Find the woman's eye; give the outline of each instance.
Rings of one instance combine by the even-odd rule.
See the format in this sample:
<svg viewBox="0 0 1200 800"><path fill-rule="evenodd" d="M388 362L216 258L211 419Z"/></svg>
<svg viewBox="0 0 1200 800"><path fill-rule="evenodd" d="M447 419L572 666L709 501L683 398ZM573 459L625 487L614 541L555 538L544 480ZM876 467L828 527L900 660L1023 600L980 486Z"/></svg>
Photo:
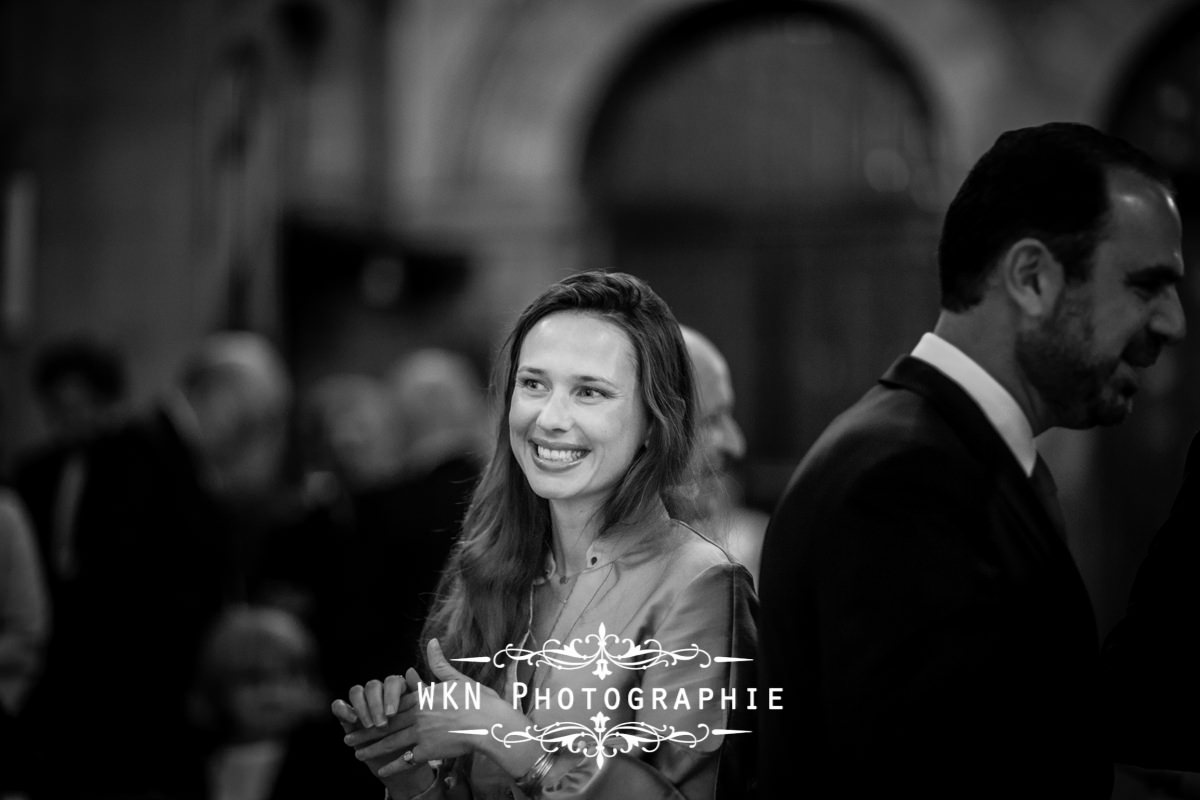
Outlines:
<svg viewBox="0 0 1200 800"><path fill-rule="evenodd" d="M528 390L535 391L542 388L542 383L540 380L533 378L519 378L517 382L519 387Z"/></svg>
<svg viewBox="0 0 1200 800"><path fill-rule="evenodd" d="M607 393L595 387L585 387L580 388L579 392L581 396L590 399L595 399L608 397Z"/></svg>

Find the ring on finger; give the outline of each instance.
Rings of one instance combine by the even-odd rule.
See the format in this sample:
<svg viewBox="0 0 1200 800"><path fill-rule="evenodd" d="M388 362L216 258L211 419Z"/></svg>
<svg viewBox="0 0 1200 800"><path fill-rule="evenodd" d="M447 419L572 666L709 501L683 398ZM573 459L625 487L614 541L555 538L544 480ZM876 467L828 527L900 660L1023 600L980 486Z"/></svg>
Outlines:
<svg viewBox="0 0 1200 800"><path fill-rule="evenodd" d="M402 758L405 763L411 766L414 763L415 757L414 751L412 749L408 749L402 754Z"/></svg>

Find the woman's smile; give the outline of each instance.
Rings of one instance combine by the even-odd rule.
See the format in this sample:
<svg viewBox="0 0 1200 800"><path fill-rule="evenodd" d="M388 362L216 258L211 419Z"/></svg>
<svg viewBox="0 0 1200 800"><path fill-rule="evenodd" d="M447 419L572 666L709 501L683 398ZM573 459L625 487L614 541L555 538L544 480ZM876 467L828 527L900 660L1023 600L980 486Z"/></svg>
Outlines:
<svg viewBox="0 0 1200 800"><path fill-rule="evenodd" d="M566 447L562 445L544 444L535 441L531 443L537 461L558 468L573 466L581 461L588 453L588 449Z"/></svg>
<svg viewBox="0 0 1200 800"><path fill-rule="evenodd" d="M574 312L560 312L546 316L531 328L521 346L508 419L511 449L534 493L565 510L569 507L585 512L601 506L628 470L646 436L647 417L639 390L636 357L630 338L619 326L601 316Z"/></svg>

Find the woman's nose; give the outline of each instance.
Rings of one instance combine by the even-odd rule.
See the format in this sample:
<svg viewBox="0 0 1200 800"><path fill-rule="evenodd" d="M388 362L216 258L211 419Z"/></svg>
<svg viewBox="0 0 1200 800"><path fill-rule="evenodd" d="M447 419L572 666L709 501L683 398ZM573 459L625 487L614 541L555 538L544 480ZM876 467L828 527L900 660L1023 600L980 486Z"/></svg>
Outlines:
<svg viewBox="0 0 1200 800"><path fill-rule="evenodd" d="M570 412L569 397L556 391L548 395L538 414L537 423L540 427L546 430L566 430L571 427L572 419Z"/></svg>

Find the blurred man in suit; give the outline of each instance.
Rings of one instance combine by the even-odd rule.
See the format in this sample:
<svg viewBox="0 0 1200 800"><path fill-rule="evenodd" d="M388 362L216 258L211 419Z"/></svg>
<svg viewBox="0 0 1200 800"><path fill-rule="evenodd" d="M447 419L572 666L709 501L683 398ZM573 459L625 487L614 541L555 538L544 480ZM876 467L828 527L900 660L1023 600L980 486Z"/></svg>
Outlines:
<svg viewBox="0 0 1200 800"><path fill-rule="evenodd" d="M30 713L38 727L35 736L47 759L43 797L150 797L162 789L186 718L185 694L202 639L227 602L241 598L228 500L253 494L279 477L291 385L279 356L266 340L253 333L227 332L208 336L185 361L174 388L160 404L89 445L89 469L74 518L75 568L58 595L45 679L31 702ZM73 721L89 730L85 745L71 748L71 770L61 769L64 724Z"/></svg>
<svg viewBox="0 0 1200 800"><path fill-rule="evenodd" d="M942 309L935 327L858 402L831 424L801 462L770 523L764 549L761 593L762 685L783 688L783 710L761 713L763 796L1071 797L1106 798L1111 792L1112 765L1100 724L1098 643L1091 603L1066 543L1053 482L1034 446L1034 436L1054 426L1081 428L1118 423L1130 412L1143 370L1186 331L1177 286L1183 275L1180 223L1169 180L1160 167L1134 148L1082 124L1055 123L1007 132L974 166L947 211L939 252Z"/></svg>
<svg viewBox="0 0 1200 800"><path fill-rule="evenodd" d="M45 421L48 438L20 455L14 469L13 484L29 513L52 596L56 595L63 581L71 580L76 567L73 521L82 486L86 483L88 471L87 448L92 441L121 422L126 412L126 381L124 360L119 352L98 340L83 336L71 336L49 342L38 354L32 374L35 395Z"/></svg>
<svg viewBox="0 0 1200 800"><path fill-rule="evenodd" d="M314 461L327 467L329 480L311 484L341 487L313 497L309 512L299 524L282 530L269 542L258 594L265 601L290 607L311 625L321 648L324 679L335 692L343 692L369 675L387 675L421 659L419 636L443 567L456 538L489 445L484 434L488 417L485 395L466 357L442 349L421 349L398 360L383 383L364 375L330 376L312 389L302 402L314 454L325 454ZM403 577L396 577L397 564L404 564Z"/></svg>

